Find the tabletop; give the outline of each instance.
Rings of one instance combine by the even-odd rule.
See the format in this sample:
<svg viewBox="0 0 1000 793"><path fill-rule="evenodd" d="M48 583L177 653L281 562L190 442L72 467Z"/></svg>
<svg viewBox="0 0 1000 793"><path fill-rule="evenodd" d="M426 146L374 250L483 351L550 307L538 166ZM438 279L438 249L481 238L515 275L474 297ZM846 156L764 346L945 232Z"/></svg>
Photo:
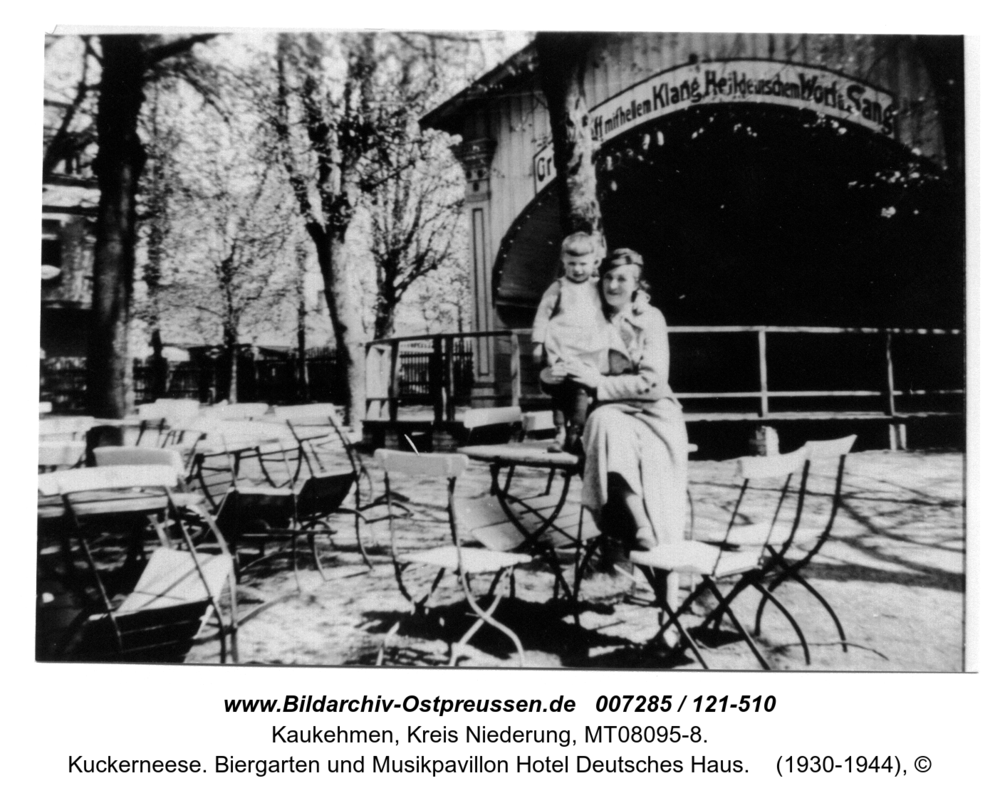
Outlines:
<svg viewBox="0 0 1000 793"><path fill-rule="evenodd" d="M477 445L460 447L457 451L475 460L506 465L523 465L541 467L555 470L570 471L576 470L580 466L582 458L569 452L549 452L548 447L552 441L526 441L517 443Z"/></svg>
<svg viewBox="0 0 1000 793"><path fill-rule="evenodd" d="M129 492L120 490L111 489L70 495L77 516L86 517L129 514L146 514L160 512L166 509L168 503L166 494L145 491ZM38 495L37 514L40 519L62 518L66 512L64 497L60 495ZM175 492L169 495L177 507L198 506L204 504L204 498L199 493Z"/></svg>

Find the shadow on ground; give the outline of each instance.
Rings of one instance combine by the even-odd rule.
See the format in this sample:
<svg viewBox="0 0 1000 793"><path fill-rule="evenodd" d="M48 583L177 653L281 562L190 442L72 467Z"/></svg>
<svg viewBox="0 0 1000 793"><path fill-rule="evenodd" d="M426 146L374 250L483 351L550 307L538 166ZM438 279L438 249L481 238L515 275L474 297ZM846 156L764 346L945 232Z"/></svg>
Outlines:
<svg viewBox="0 0 1000 793"><path fill-rule="evenodd" d="M592 648L631 644L627 639L612 639L596 630L580 627L572 618L572 606L566 601L535 602L506 598L492 615L497 621L513 630L520 640L526 656L536 653L557 656L563 666L584 666ZM400 620L400 628L386 649L386 663L390 665L412 665L407 659L415 655L418 664L428 664L428 659L437 658L433 665L447 665L450 649L475 622L475 614L464 600L433 607L423 617L402 612L372 611L363 615L368 625L367 630L379 640ZM468 644L474 653L459 659L459 666L493 666L497 664L517 664L517 653L511 638L487 623L481 627ZM581 603L581 611L607 615L614 611L610 605ZM374 664L378 652L377 648L360 656L355 662L361 665ZM429 643L437 644L439 649L434 650L427 647Z"/></svg>

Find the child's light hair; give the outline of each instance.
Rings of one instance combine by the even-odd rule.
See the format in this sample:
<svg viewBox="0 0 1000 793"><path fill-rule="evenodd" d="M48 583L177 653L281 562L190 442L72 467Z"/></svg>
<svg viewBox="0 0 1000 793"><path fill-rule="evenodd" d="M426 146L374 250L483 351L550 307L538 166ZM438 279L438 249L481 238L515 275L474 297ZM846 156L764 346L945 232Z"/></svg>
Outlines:
<svg viewBox="0 0 1000 793"><path fill-rule="evenodd" d="M564 238L561 247L561 254L566 254L576 256L581 256L597 253L597 244L593 235L582 231L578 231L571 234Z"/></svg>

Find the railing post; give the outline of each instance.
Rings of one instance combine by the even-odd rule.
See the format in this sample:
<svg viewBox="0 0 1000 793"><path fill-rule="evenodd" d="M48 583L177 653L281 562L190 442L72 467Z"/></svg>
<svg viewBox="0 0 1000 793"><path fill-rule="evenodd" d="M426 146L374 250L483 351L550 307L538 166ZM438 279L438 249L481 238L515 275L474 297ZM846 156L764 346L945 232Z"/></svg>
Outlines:
<svg viewBox="0 0 1000 793"><path fill-rule="evenodd" d="M510 362L511 384L511 406L519 406L521 397L521 382L520 349L519 338L516 332L510 333Z"/></svg>
<svg viewBox="0 0 1000 793"><path fill-rule="evenodd" d="M766 330L760 329L758 333L759 366L761 398L760 415L766 418L769 414L768 383L766 353Z"/></svg>
<svg viewBox="0 0 1000 793"><path fill-rule="evenodd" d="M444 341L444 387L443 391L445 403L445 417L446 421L451 422L455 421L456 409L455 411L454 360L454 338L451 336L447 336Z"/></svg>
<svg viewBox="0 0 1000 793"><path fill-rule="evenodd" d="M373 419L380 420L385 418L386 399L388 392L385 375L383 346L374 344L368 344L366 352L366 419Z"/></svg>
<svg viewBox="0 0 1000 793"><path fill-rule="evenodd" d="M399 342L393 339L390 343L390 368L388 394L389 410L389 420L396 423L398 417L399 371L400 366L399 353Z"/></svg>
<svg viewBox="0 0 1000 793"><path fill-rule="evenodd" d="M895 400L894 370L892 356L892 329L886 329L885 340L885 349L887 386L886 405L887 415L894 417L896 415Z"/></svg>
<svg viewBox="0 0 1000 793"><path fill-rule="evenodd" d="M887 327L885 336L886 380L887 387L886 400L886 408L887 414L890 418L889 427L889 441L890 449L894 451L900 447L900 437L899 428L895 421L896 412L895 397L894 370L892 356L892 329ZM905 441L903 444L905 449Z"/></svg>
<svg viewBox="0 0 1000 793"><path fill-rule="evenodd" d="M439 426L443 423L446 399L444 391L444 385L442 341L440 336L436 336L432 341L432 350L429 365L429 386L432 401L435 427Z"/></svg>

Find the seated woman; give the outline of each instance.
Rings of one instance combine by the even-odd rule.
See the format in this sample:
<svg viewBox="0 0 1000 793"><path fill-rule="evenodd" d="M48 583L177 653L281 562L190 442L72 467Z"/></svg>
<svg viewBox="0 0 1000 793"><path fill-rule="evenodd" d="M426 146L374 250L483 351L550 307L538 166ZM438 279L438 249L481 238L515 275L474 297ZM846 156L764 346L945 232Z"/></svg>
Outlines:
<svg viewBox="0 0 1000 793"><path fill-rule="evenodd" d="M600 267L602 294L609 319L622 338L629 355L627 361L613 352L612 374L604 375L578 362L567 366L567 377L595 391L598 405L586 422L583 439L585 466L582 498L603 533L621 540L629 550L648 550L660 544L682 540L686 515L688 438L681 408L668 385L669 353L666 322L661 311L648 305L635 312L635 297L642 287L642 256L628 248L613 251ZM674 601L676 589L674 584L668 597Z"/></svg>

